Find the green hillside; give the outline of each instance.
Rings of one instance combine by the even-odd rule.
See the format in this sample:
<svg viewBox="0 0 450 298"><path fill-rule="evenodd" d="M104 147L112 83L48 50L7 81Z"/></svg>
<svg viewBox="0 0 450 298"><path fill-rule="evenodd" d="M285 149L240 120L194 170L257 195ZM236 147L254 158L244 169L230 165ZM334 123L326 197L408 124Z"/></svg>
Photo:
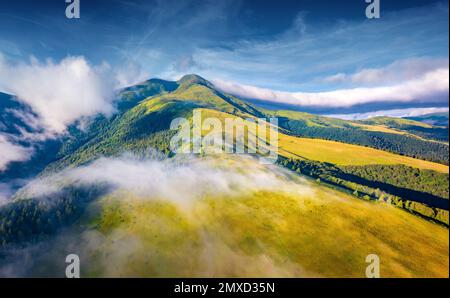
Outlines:
<svg viewBox="0 0 450 298"><path fill-rule="evenodd" d="M85 200L84 207L67 202L65 208L54 206L49 208L45 216L53 221L71 222L71 228L62 230L44 249L36 251L37 259L29 271L29 276L61 276L64 271L60 259L70 251L77 251L83 260L82 275L93 277L365 277L365 257L375 252L383 262L382 277L448 277L448 229L384 204L364 201L302 178L294 174L288 175L278 167L263 166L255 160L232 158L221 160L216 158L211 165L207 159L194 161L185 165L185 169L207 164L210 176L218 171L222 181L200 177L205 173L178 171L178 167L168 167L170 179L158 178L164 186L144 195L137 190L123 188L111 191L90 202ZM212 183L195 189L185 189L184 199L171 198L170 188L182 188L191 175ZM228 183L235 180L226 173L233 173L236 178L233 191L222 186L223 180ZM71 217L81 212L81 216L75 222ZM44 225L48 231L52 226Z"/></svg>
<svg viewBox="0 0 450 298"><path fill-rule="evenodd" d="M203 79L197 76L189 75L174 83L178 87L171 92L165 91L167 83L151 80L137 86L137 89L152 92L156 90L164 90L156 95L148 97L144 100L130 100L128 90L125 101L128 105L128 109L121 111L110 119L100 116L94 120L86 131L73 131L73 137L65 143L60 153L61 159L47 167L46 171L60 170L67 166L71 167L85 163L104 155L108 156L127 151L143 154L151 147L169 155L169 141L175 132L169 130L171 121L177 117L191 118L193 109L206 108L245 118L262 114L252 106L245 103L239 99L230 95L226 95L215 90Z"/></svg>
<svg viewBox="0 0 450 298"><path fill-rule="evenodd" d="M339 166L392 165L402 165L419 169L427 169L439 172L448 177L448 166L366 147L351 145L346 143L358 143L362 140L383 140L380 144L388 144L389 137L398 142L404 141L401 145L410 144L399 138L404 137L408 141L418 141L422 149L431 154L440 154L434 146L446 148L444 144L403 135L400 131L387 128L378 124L371 125L330 118L298 112L284 111L272 111L259 109L233 96L217 91L212 84L199 76L189 75L171 84L164 81L150 80L134 87L135 92L156 92L160 92L142 100L126 101L135 103L108 120L102 116L94 121L86 132L75 132L76 137L65 143L60 154L62 158L47 167L44 174L49 174L67 167L76 167L90 162L102 156L117 156L124 152L132 152L140 156L147 156L151 147L169 157L172 156L169 147L170 138L176 133L169 130L171 120L181 116L191 120L193 109L202 109L204 118L211 116L223 119L227 117L241 117L246 118L266 116L270 117L277 116L281 127L279 136L280 156L290 159L330 163ZM419 212L431 218L441 217L442 212L448 214L448 208L439 203L442 198L433 196L430 188L423 194L414 191L411 186L405 188L405 195L395 200L408 200L419 204L414 210L423 209L422 204L441 209L433 211ZM345 143L317 139L324 134L328 134L339 131L338 137L349 136ZM384 187L387 193L394 191L396 196L399 195L398 186ZM311 138L297 138L299 130L291 127L300 128ZM367 180L361 181L366 177L362 177L357 181L368 187L374 186ZM370 138L371 134L378 134L382 137L377 139ZM444 216L443 222L448 224L448 216ZM358 139L361 135L365 138Z"/></svg>
<svg viewBox="0 0 450 298"><path fill-rule="evenodd" d="M142 153L151 145L168 155L168 141L173 133L168 131L171 120L177 117L190 118L193 109L198 108L210 109L245 118L254 117L278 117L280 127L284 133L294 136L332 140L346 143L371 147L416 158L448 164L448 144L439 143L404 134L400 131L379 125L371 125L329 118L305 113L286 111L271 111L258 108L235 97L216 90L213 85L201 77L194 75L188 75L176 82L170 82L159 80L150 80L125 90L121 96L122 100L119 105L128 107L111 118L97 117L86 131L78 131L74 129L72 133L73 137L65 143L59 155L62 159L49 166L47 170L59 169L84 163L103 155L112 155L124 150L129 150ZM138 94L135 99L131 94Z"/></svg>
<svg viewBox="0 0 450 298"><path fill-rule="evenodd" d="M408 119L423 122L431 125L448 127L449 125L449 112L443 113L433 113L419 116L411 117L405 117L405 119Z"/></svg>
<svg viewBox="0 0 450 298"><path fill-rule="evenodd" d="M429 139L448 142L449 131L448 127L436 126L423 122L410 119L397 118L387 117L376 117L365 120L359 121L362 123L372 125L381 125L390 128L398 130L424 138Z"/></svg>
<svg viewBox="0 0 450 298"><path fill-rule="evenodd" d="M391 118L395 122L376 120L364 122L356 122L348 121L293 111L265 111L267 115L279 117L279 126L285 129L292 135L300 137L323 139L370 147L412 157L440 163L448 165L448 152L449 148L448 143L440 142L434 140L448 141L448 128L438 127L431 126L423 123L401 119ZM398 125L401 120L409 124Z"/></svg>
<svg viewBox="0 0 450 298"><path fill-rule="evenodd" d="M189 74L176 82L151 79L123 90L117 97L118 112L109 118L97 115L83 131L73 126L56 151L54 158L33 182L16 194L13 202L0 207L0 266L10 247L51 241L51 247L32 271L37 275L40 267L55 271L54 254L64 253L66 241L87 245L86 256L93 261L86 273L91 276L363 276L364 256L369 253L368 248L376 249L390 263L385 272L385 276L424 277L448 275L448 165L448 145L407 131L405 124L435 130L433 126L406 120L392 123L379 119L374 123L354 122L289 111L271 111L258 108L236 97L219 91L205 79ZM170 139L177 132L169 130L172 119L182 117L191 120L194 109L200 109L205 117L214 116L222 122L227 118L279 117L279 165L265 167L245 159L229 160L222 156L203 153L196 156L193 163L179 171L178 157L169 148ZM124 153L132 154L140 162L132 161L133 173L141 173L138 177L120 177L122 171L109 175L117 169L94 170L102 176L80 183L99 162L121 160ZM110 268L107 264L110 257L121 252L114 243L133 243L136 239L139 244L133 258L128 256L118 268ZM174 160L174 164L154 173L136 167L156 156L167 162ZM154 182L164 185L164 194L137 191ZM199 262L205 250L216 255L210 267L206 268ZM116 181L143 182L132 187L119 187L109 181L103 181L103 176ZM93 232L103 243L93 249L86 241ZM192 182L210 176L214 180L180 189L183 183ZM201 157L215 162L196 171L196 164L203 164ZM193 263L177 265L187 254L194 256ZM74 179L67 176L78 171L89 171ZM164 173L175 170L175 177L167 178ZM150 260L147 252L159 257ZM194 197L195 201L186 203L187 197ZM339 264L334 269L323 264ZM57 189L56 193L45 193L49 189ZM176 177L180 173L190 173L180 178ZM250 266L261 261L264 266ZM223 261L230 258L236 261L229 263ZM54 181L50 187L43 182ZM433 269L422 265L432 263ZM218 191L225 186L226 192Z"/></svg>

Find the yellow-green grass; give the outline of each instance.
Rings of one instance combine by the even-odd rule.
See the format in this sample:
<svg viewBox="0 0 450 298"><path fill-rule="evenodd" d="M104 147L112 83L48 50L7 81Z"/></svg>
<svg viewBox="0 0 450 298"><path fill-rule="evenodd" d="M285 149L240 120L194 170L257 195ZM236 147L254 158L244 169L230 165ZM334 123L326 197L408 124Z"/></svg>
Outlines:
<svg viewBox="0 0 450 298"><path fill-rule="evenodd" d="M418 135L413 134L406 131L394 129L395 128L390 128L384 125L370 124L352 123L352 124L361 128L362 129L367 131L380 132L395 134L404 135L414 138L429 142L432 142L444 144L448 144L448 142L443 141L439 141L425 138ZM422 127L429 128L429 127L424 126L420 126Z"/></svg>
<svg viewBox="0 0 450 298"><path fill-rule="evenodd" d="M195 177L218 171L223 174L221 180L206 180L215 185L198 186L191 191L181 191L174 197L178 184L162 179L161 183L166 186L171 199L165 196L165 191L148 191L128 189L119 189L91 204L75 230L85 227L81 235L67 241L75 233L70 231L47 253L46 259L50 263L42 268L50 268L57 252L77 251L83 261L83 276L100 277L353 277L365 277L366 255L375 254L381 259L381 277L449 277L449 234L446 228L384 203L364 201L302 178L293 173L274 166L261 165L256 159L218 157L206 159L210 161L207 172L189 173ZM243 176L241 180L230 179L229 173ZM193 163L200 163L205 159L195 159Z"/></svg>
<svg viewBox="0 0 450 298"><path fill-rule="evenodd" d="M305 121L305 124L309 126L319 126L341 128L352 126L356 128L360 128L364 130L370 131L390 133L395 134L405 134L405 132L399 131L380 124L378 125L372 125L355 122L334 118L323 116L316 115L303 112L293 111L289 111L283 110L277 111L263 110L268 114L277 117L286 117L290 119L297 120Z"/></svg>
<svg viewBox="0 0 450 298"><path fill-rule="evenodd" d="M361 165L382 164L389 165L400 164L422 169L427 169L434 170L438 172L449 173L449 167L445 165L404 156L376 149L333 141L318 139L301 138L287 135L280 130L278 134L279 138L279 154L285 157L297 159L306 159L332 163L338 165ZM202 113L202 119L209 117L214 117L218 119L223 123L226 118L236 119L238 117L218 111L207 109L199 109ZM265 139L270 140L269 136Z"/></svg>
<svg viewBox="0 0 450 298"><path fill-rule="evenodd" d="M390 165L393 164L401 164L417 168L434 170L439 172L446 173L450 172L448 166L436 163L399 155L376 149L326 140L316 139L301 138L280 134L279 137L279 146L280 154L291 158L302 158L324 162L328 162L338 165L359 165L382 164Z"/></svg>
<svg viewBox="0 0 450 298"><path fill-rule="evenodd" d="M360 121L362 122L373 125L373 124L378 125L387 125L385 124L395 125L399 127L406 126L412 126L426 128L434 128L432 127L434 126L424 122L408 119L392 117L387 117L382 116L378 117L375 117Z"/></svg>
<svg viewBox="0 0 450 298"><path fill-rule="evenodd" d="M175 91L168 94L164 94L151 99L150 102L154 100L171 101L190 101L195 103L199 105L203 105L211 107L223 111L227 113L233 113L237 115L244 117L248 115L242 111L231 104L226 100L220 96L212 89L206 86L200 85L193 85L185 88L180 88Z"/></svg>
<svg viewBox="0 0 450 298"><path fill-rule="evenodd" d="M415 135L409 134L406 133L406 132L393 129L383 125L372 125L356 123L351 123L355 126L357 126L364 130L369 131L377 132L381 132L395 134L406 135L413 136Z"/></svg>
<svg viewBox="0 0 450 298"><path fill-rule="evenodd" d="M426 128L432 128L433 126L428 124L416 121L404 119L396 118L382 117L372 118L368 120L360 121L351 121L311 114L303 112L282 110L274 111L262 109L266 114L276 117L285 117L294 120L304 121L305 125L313 127L323 127L346 128L351 127L373 132L380 132L393 134L404 135L426 141L437 142L445 144L449 143L427 139L403 130L402 127L412 126ZM389 127L389 124L398 126L398 128Z"/></svg>
<svg viewBox="0 0 450 298"><path fill-rule="evenodd" d="M381 259L381 277L449 277L449 235L447 229L388 205L362 201L330 189L309 185L314 189L310 192L280 191L260 191L240 197L208 196L193 202L189 208L159 198L136 196L126 192L118 192L105 198L99 203L101 211L94 221L97 231L101 233L102 242L88 248L88 254L93 258L87 263L89 276L177 277L365 277L365 257L370 254L377 254Z"/></svg>

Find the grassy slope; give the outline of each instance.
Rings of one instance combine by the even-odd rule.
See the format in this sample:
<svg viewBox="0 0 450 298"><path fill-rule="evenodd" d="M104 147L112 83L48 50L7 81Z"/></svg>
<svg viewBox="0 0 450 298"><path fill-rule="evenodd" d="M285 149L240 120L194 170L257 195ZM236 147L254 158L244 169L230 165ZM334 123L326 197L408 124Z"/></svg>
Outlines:
<svg viewBox="0 0 450 298"><path fill-rule="evenodd" d="M285 117L293 120L304 121L306 122L308 126L334 127L335 128L349 128L360 129L368 131L375 131L388 133L395 134L405 134L406 132L389 127L385 121L374 121L369 123L364 121L351 121L328 117L311 114L302 112L292 111L280 110L278 111L265 111L270 115L278 117ZM420 122L416 122L421 126L425 126L429 129L431 126ZM416 121L411 121L412 124Z"/></svg>
<svg viewBox="0 0 450 298"><path fill-rule="evenodd" d="M335 191L309 185L314 188L312 193L260 192L238 198L230 198L217 196L204 198L187 208L160 199L136 197L128 193L118 192L102 200L99 204L101 212L89 220L104 237L103 245L88 250L87 254L96 257L88 271L94 276L151 276L155 277L180 276L186 277L249 276L286 276L364 277L365 267L365 256L372 253L379 254L381 261L381 273L383 277L448 277L448 230L387 205L365 202ZM120 252L121 247L132 247L126 255ZM111 257L115 258L114 262L109 261Z"/></svg>
<svg viewBox="0 0 450 298"><path fill-rule="evenodd" d="M382 126L387 127L393 130L397 130L420 138L423 138L446 142L448 143L448 127L434 126L430 124L415 120L411 119L400 118L386 117L376 117L365 120L359 121L357 122L360 123L367 124L373 126Z"/></svg>
<svg viewBox="0 0 450 298"><path fill-rule="evenodd" d="M376 117L365 120L358 121L362 123L381 125L388 125L394 127L403 128L401 127L415 126L425 128L432 128L433 126L429 124L417 121L401 118L388 117L382 116L384 117Z"/></svg>
<svg viewBox="0 0 450 298"><path fill-rule="evenodd" d="M376 117L365 120L357 121L350 121L310 114L302 112L281 110L279 111L267 111L266 109L267 114L279 117L285 117L293 120L304 121L309 127L317 126L322 127L345 128L349 128L360 129L368 131L406 135L412 137L417 137L422 139L425 136L432 137L433 135L436 139L445 140L445 128L435 126L422 122L409 119L386 117ZM448 137L446 139L448 142Z"/></svg>
<svg viewBox="0 0 450 298"><path fill-rule="evenodd" d="M393 164L401 164L422 169L429 169L444 173L450 172L448 166L440 164L412 158L395 154L380 150L354 145L325 140L301 138L281 134L280 137L280 154L284 155L291 158L302 158L332 163L338 165L357 165L384 164L388 165Z"/></svg>
<svg viewBox="0 0 450 298"><path fill-rule="evenodd" d="M169 130L170 121L178 117L191 118L193 109L201 109L204 119L211 116L219 119L223 122L225 118L251 117L258 114L252 107L233 97L224 95L212 89L208 83L196 77L193 77L179 81L177 90L156 95L140 102L135 103L135 106L103 124L97 135L71 153L65 155L63 159L47 167L48 172L81 165L101 156L118 155L126 151L131 151L137 154L145 156L148 152L148 148L154 148L170 156L169 141L175 132ZM304 159L335 164L339 166L387 165L395 165L399 164L421 169L429 169L448 174L448 166L403 156L375 149L326 140L301 138L287 135L288 131L281 129L279 137L280 155L288 158L299 159ZM343 120L320 117L304 113L292 112L283 112L283 116L305 119L310 119L310 125L315 126L319 125L339 127L346 127L353 124ZM152 82L150 92L155 89ZM415 196L408 199L417 200Z"/></svg>
<svg viewBox="0 0 450 298"><path fill-rule="evenodd" d="M260 112L235 97L219 93L210 87L208 83L200 78L193 76L187 76L177 83L178 88L169 92L164 91L141 101L134 101L128 99L129 108L110 119L102 119L92 124L91 129L87 131L87 136L82 134L76 139L86 139L82 144L65 144L66 151L60 154L63 158L48 166L46 172L63 169L68 166L73 167L90 161L103 155L117 155L124 151L146 151L150 146L167 153L170 138L175 132L169 131L171 121L177 117L191 118L193 109L200 108L205 108L247 118ZM140 93L150 94L159 88L155 87L155 82L151 80L145 86L138 85ZM124 96L128 97L131 91L127 91Z"/></svg>
<svg viewBox="0 0 450 298"><path fill-rule="evenodd" d="M331 163L338 166L348 166L391 165L395 167L397 178L402 179L399 169L403 166L412 171L416 168L440 172L444 175L440 177L439 184L434 188L441 191L448 183L448 167L443 165L403 156L398 155L375 149L336 142L316 139L308 139L293 137L280 132L279 135L279 155L286 158ZM409 192L408 189L415 189L409 185L402 185L407 189L401 190L392 188L392 186L382 185L373 186L372 190L367 190L370 195L374 191L377 193L376 189L382 188L390 194L394 193L401 198L418 202L423 202L431 206L447 209L441 199L427 196L429 191L422 194ZM424 205L416 204L408 205L399 204L402 206L408 206L414 211L448 224L448 211L437 209L433 211L428 207ZM201 109L204 119L208 117L215 117L223 122L225 118L236 117L222 112L205 109ZM333 175L337 178L349 179L349 177L345 178L343 174L334 173ZM430 189L423 181L419 181L419 187ZM365 182L355 179L366 185L370 185L370 182ZM361 192L363 192L360 187L355 187ZM203 135L209 132L203 131ZM320 167L327 167L325 164ZM368 177L368 181L373 180ZM386 182L384 178L381 182ZM406 176L402 176L405 180ZM354 185L350 184L344 186Z"/></svg>
<svg viewBox="0 0 450 298"><path fill-rule="evenodd" d="M361 201L342 193L320 187L313 187L313 193L260 192L238 198L216 197L205 197L188 210L158 198L147 201L127 193L117 193L100 201L99 206L101 211L94 220L93 231L100 231L105 242L89 252L93 261L89 271L92 275L137 276L364 276L364 257L370 253L377 253L381 258L383 276L448 276L448 230L388 205ZM79 165L102 155L114 155L123 150L133 150L153 144L154 135L166 131L171 119L180 116L190 116L193 108L202 108L209 113L223 118L230 115L247 116L256 112L237 99L215 93L204 85L190 87L186 84L177 94L162 94L144 101L102 126L101 133L89 139L86 143L69 154L56 168ZM448 167L369 148L324 140L295 138L281 133L280 144L284 150L280 153L289 157L314 159L343 165L380 164L402 164L449 173ZM129 248L126 254L116 250L118 245ZM338 120L336 125L349 125ZM115 261L110 263L112 255Z"/></svg>
<svg viewBox="0 0 450 298"><path fill-rule="evenodd" d="M146 277L365 277L365 256L375 253L381 258L381 277L447 277L449 273L449 238L448 229L388 205L360 200L346 194L322 186L314 182L261 165L257 161L241 160L216 160L216 167L236 169L234 162L239 162L239 170L249 174L267 172L274 173L277 184L284 185L279 189L250 186L246 191L238 194L226 193L213 189L201 191L196 189L197 195L184 200L182 196L174 202L167 199L160 191L158 197L151 193L136 195L130 190L117 190L91 204L84 216L71 230L67 230L49 247L35 267L37 274L51 275L65 270L53 271L68 252L77 251L83 260L83 276Z"/></svg>
<svg viewBox="0 0 450 298"><path fill-rule="evenodd" d="M433 170L444 173L449 173L449 167L445 165L399 155L376 149L326 140L317 139L301 138L287 135L280 131L279 134L279 154L282 156L295 159L306 159L332 163L338 165L365 165L380 164L389 165L400 164L416 168ZM235 117L221 112L202 109L202 114L204 118L211 117L215 117L222 120L228 117Z"/></svg>
<svg viewBox="0 0 450 298"><path fill-rule="evenodd" d="M307 126L316 127L351 128L383 132L392 134L401 132L383 126L358 123L292 111L270 111L257 109L232 96L217 92L208 82L197 76L186 76L174 85L164 81L151 80L135 87L136 91L126 90L124 97L130 97L130 92L137 92L139 98L140 94L156 94L140 102L134 102L130 109L110 120L104 122L88 141L72 150L67 150L60 161L49 166L48 170L60 169L66 166L75 166L89 161L101 155L113 155L125 150L145 150L145 145L152 145L167 142L172 134L168 131L171 120L180 117L189 118L194 108L201 108L222 113L220 117L232 117L236 116L245 118L267 116L287 117L291 119L305 121ZM431 169L441 172L448 172L447 166L389 153L379 150L337 142L315 139L297 138L281 134L280 140L281 149L280 154L289 157L298 157L344 165L387 164L402 164L424 169ZM168 149L167 143L163 149L166 153ZM282 128L281 132L290 133Z"/></svg>
<svg viewBox="0 0 450 298"><path fill-rule="evenodd" d="M277 111L263 110L267 116L275 116L279 118L280 126L289 131L289 134L301 137L323 139L365 146L408 156L446 164L448 164L448 128L431 126L423 123L410 120L391 118L378 118L370 119L371 122L349 121L293 111Z"/></svg>

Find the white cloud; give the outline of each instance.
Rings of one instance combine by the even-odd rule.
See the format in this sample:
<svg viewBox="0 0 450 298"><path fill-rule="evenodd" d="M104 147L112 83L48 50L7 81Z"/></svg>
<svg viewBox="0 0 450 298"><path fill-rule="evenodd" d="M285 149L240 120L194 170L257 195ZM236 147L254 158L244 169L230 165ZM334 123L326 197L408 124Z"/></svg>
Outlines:
<svg viewBox="0 0 450 298"><path fill-rule="evenodd" d="M349 76L343 73L337 73L337 74L329 76L323 79L324 82L327 83L342 83L346 81L347 81L348 77Z"/></svg>
<svg viewBox="0 0 450 298"><path fill-rule="evenodd" d="M341 73L349 76L365 68L383 66L407 57L448 57L445 48L448 43L448 30L442 28L448 27L448 4L434 4L426 6L394 12L385 12L383 19L373 27L373 23L362 20L340 20L328 23L324 26L317 26L307 21L312 17L301 13L290 29L275 36L260 36L256 33L256 39L245 36L231 42L224 40L218 42L226 46L197 47L191 55L204 67L197 72L206 78L218 78L229 81L234 81L249 85L261 86L272 89L289 91L304 90L329 90L329 85L322 82L323 78Z"/></svg>
<svg viewBox="0 0 450 298"><path fill-rule="evenodd" d="M243 97L265 101L302 106L349 107L360 104L365 104L377 102L408 102L421 101L443 97L447 98L449 90L449 67L434 70L426 73L415 79L408 80L398 84L376 87L370 87L347 89L342 89L333 91L312 93L302 92L286 92L267 89L220 80L213 80L213 83L220 89L226 92Z"/></svg>
<svg viewBox="0 0 450 298"><path fill-rule="evenodd" d="M317 197L309 182L292 172L275 165L261 165L257 159L227 155L224 159L204 157L178 160L178 157L166 160L144 160L129 156L118 158L102 158L89 165L74 169L65 170L52 176L35 180L28 188L28 195L48 194L51 203L51 193L60 189L65 182L74 185L108 184L120 188L111 190L107 197L122 200L149 200L164 201L175 204L180 215L193 219L198 217L198 203L206 199L239 199L251 197L256 193L267 191L291 195L299 200L294 201L301 207L316 201ZM33 271L41 263L39 259L33 258L26 264L27 256L50 256L55 259L52 248L56 247L60 250L77 251L86 262L98 264L100 276L115 276L124 269L129 262L128 256L132 254L139 255L144 239L137 235L126 235L121 227L116 227L107 236L92 229L84 231L68 229L48 243L42 241L40 251L30 250L34 247L26 247L0 263L0 275L19 277ZM228 247L226 242L210 233L199 233L200 237L196 239L196 247L200 248L198 257L207 264L205 274L217 274L218 271L229 272L228 268L243 270L247 273L251 270L260 274L284 276L291 265L286 263L279 268L270 256L260 256L256 259L244 257L241 252L235 253L235 247ZM227 266L208 264L216 253L226 254ZM97 259L93 262L89 262L91 256L96 256L96 252L101 247L106 258ZM161 223L161 234L166 232L166 224ZM248 206L237 204L234 208L248 208ZM146 251L153 255L152 248L146 246ZM301 266L291 274L300 274ZM256 268L253 264L259 264Z"/></svg>
<svg viewBox="0 0 450 298"><path fill-rule="evenodd" d="M120 67L114 71L114 78L116 82L115 88L123 88L134 85L138 83L142 82L150 78L150 74L141 68L142 67L138 64L130 61L129 63Z"/></svg>
<svg viewBox="0 0 450 298"><path fill-rule="evenodd" d="M449 108L439 108L434 107L430 108L415 108L399 109L383 110L371 112L363 113L341 114L336 114L324 115L328 117L338 118L346 120L359 120L382 116L397 117L412 117L430 114L435 113L449 112Z"/></svg>
<svg viewBox="0 0 450 298"><path fill-rule="evenodd" d="M13 193L13 191L10 185L9 184L3 183L0 182L0 207L5 204L9 202L11 197Z"/></svg>
<svg viewBox="0 0 450 298"><path fill-rule="evenodd" d="M327 83L347 83L369 85L392 84L392 82L403 82L409 80L420 78L423 74L440 69L448 68L449 63L448 59L413 58L411 59L400 60L381 68L366 68L352 74L339 73L325 78L323 81Z"/></svg>
<svg viewBox="0 0 450 298"><path fill-rule="evenodd" d="M6 136L0 134L0 172L5 170L10 162L17 161L23 161L28 160L32 153L32 149L27 148L11 143Z"/></svg>
<svg viewBox="0 0 450 298"><path fill-rule="evenodd" d="M262 165L253 158L243 156L236 157L227 155L222 158L187 158L179 157L167 160L150 159L144 160L137 158L132 155L127 155L120 158L101 158L89 165L63 171L52 176L38 179L26 186L22 191L27 197L41 197L58 191L62 185L89 185L93 184L100 185L110 185L122 190L126 190L143 197L150 197L156 199L164 199L184 205L207 196L227 196L234 197L252 193L256 191L291 191L294 184L296 191L308 192L310 188L292 183L290 173L275 165Z"/></svg>
<svg viewBox="0 0 450 298"><path fill-rule="evenodd" d="M15 64L9 63L0 57L0 88L8 93L13 94L21 101L29 105L38 116L44 128L50 133L59 134L64 132L67 126L82 117L92 116L98 113L109 114L113 112L112 97L115 83L104 74L105 67L92 67L83 57L70 57L63 59L60 63L55 63L49 60L43 63L31 58L30 63L19 63Z"/></svg>

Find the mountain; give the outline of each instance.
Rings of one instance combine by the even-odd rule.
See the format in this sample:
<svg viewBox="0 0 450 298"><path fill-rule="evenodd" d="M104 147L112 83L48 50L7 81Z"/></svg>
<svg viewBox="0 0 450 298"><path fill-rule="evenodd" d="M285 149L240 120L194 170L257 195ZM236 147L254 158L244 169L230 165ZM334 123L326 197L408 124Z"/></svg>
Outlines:
<svg viewBox="0 0 450 298"><path fill-rule="evenodd" d="M254 107L233 96L222 93L214 89L212 85L198 76L188 75L176 82L169 82L158 80L151 80L125 90L124 98L128 109L123 109L111 118L99 117L93 121L85 132L81 131L74 131L72 139L63 145L62 154L63 158L48 167L49 170L61 169L67 166L73 166L85 163L102 155L113 155L125 150L130 150L138 154L144 154L149 147L156 148L168 156L170 139L175 133L169 130L171 120L179 117L192 118L192 110L200 108L210 111L218 111L240 117L262 116L263 114ZM150 95L143 101L141 95L134 99L129 93ZM165 89L168 85L171 89ZM119 101L119 106L123 106Z"/></svg>
<svg viewBox="0 0 450 298"><path fill-rule="evenodd" d="M439 126L448 127L449 125L449 114L448 112L446 113L434 113L413 117L405 117L405 119L408 119L418 121L435 126Z"/></svg>
<svg viewBox="0 0 450 298"><path fill-rule="evenodd" d="M423 138L428 139L446 142L448 143L449 133L449 128L444 126L439 126L432 124L427 123L424 121L419 121L412 119L404 118L382 117L375 117L367 120L359 121L362 123L373 125L380 125L403 132ZM426 119L427 117L423 118Z"/></svg>
<svg viewBox="0 0 450 298"><path fill-rule="evenodd" d="M448 144L440 143L425 138L441 129L424 125L423 138L395 127L391 128L380 124L372 125L323 117L306 113L287 111L271 111L258 108L234 96L216 90L213 85L201 77L194 75L188 75L175 82L171 82L153 79L129 88L125 89L119 97L118 104L121 108L118 113L109 119L98 117L85 132L73 131L74 138L65 143L60 154L63 158L48 167L51 169L60 169L70 165L79 165L94 159L99 156L116 154L124 149L131 150L143 154L149 146L153 146L168 155L170 151L168 147L170 138L174 133L169 131L170 121L178 117L192 118L192 110L199 108L209 111L217 111L243 118L254 117L278 117L280 126L286 134L301 137L325 139L370 147L421 159L448 164Z"/></svg>
<svg viewBox="0 0 450 298"><path fill-rule="evenodd" d="M218 91L211 83L196 75L187 75L175 82L152 79L123 90L117 99L118 113L109 118L98 116L83 130L71 126L69 137L65 138L56 155L57 159L47 165L41 175L49 175L58 171L87 164L103 156L117 156L125 152L131 152L136 155L145 157L152 154L148 148L155 149L168 157L174 156L168 145L175 132L170 129L170 124L173 119L181 117L192 120L194 109L201 109L204 117L213 116L222 120L228 117L242 118L246 119L266 117L278 117L280 129L279 140L279 154L281 159L301 159L310 162L321 163L319 169L328 169L327 163L342 167L348 166L389 165L396 171L401 171L397 164L420 169L448 173L448 167L386 152L401 153L408 156L440 161L444 163L448 161L448 144L440 143L420 137L405 131L413 127L421 127L425 129L436 129L435 127L415 121L386 118L379 118L364 122L354 122L291 111L272 111L258 108L234 96ZM413 193L407 196L408 200L424 203L434 208L447 209L441 199L448 199L448 194L443 195ZM366 180L351 176L347 173L332 170L333 177L377 188L381 186L371 184ZM394 194L402 193L398 185L385 185L380 188ZM423 172L411 185L424 185L425 181L419 181L428 172ZM324 179L324 175L316 172L312 177ZM422 186L429 193L433 188ZM327 181L336 185L334 178ZM353 145L362 145L374 148L361 147ZM447 182L441 186L446 187Z"/></svg>
<svg viewBox="0 0 450 298"><path fill-rule="evenodd" d="M419 122L412 122L406 125L399 125L394 121L400 121L395 118L389 118L375 120L359 121L349 121L331 118L294 111L266 111L266 114L278 117L281 127L286 129L290 134L301 137L325 139L370 147L412 157L441 163L448 164L448 128L430 126ZM435 142L437 140L442 142Z"/></svg>
<svg viewBox="0 0 450 298"><path fill-rule="evenodd" d="M72 125L56 149L35 179L17 192L10 203L0 207L0 276L3 266L17 269L18 275L57 276L63 271L57 261L70 249L76 249L88 263L84 273L89 276L348 276L364 276L365 256L374 248L386 262L386 276L448 276L444 260L448 260L449 193L448 144L413 133L411 126L435 131L433 126L406 120L400 123L379 119L372 123L346 121L298 112L265 110L217 89L208 81L196 75L187 75L176 82L152 79L122 90L117 97L117 113L110 117L100 115L91 119L84 129ZM186 157L170 151L170 141L177 131L169 129L172 120L180 117L188 119L192 128L194 110L201 110L203 117L214 117L221 123L227 119L240 120L248 126L255 118L277 117L279 121L277 164L267 166L257 162L259 151L251 157L204 152ZM30 253L31 244L41 257L20 270L13 266ZM258 140L274 128L256 134ZM233 141L246 137L237 131ZM394 255L406 256L400 265ZM119 260L117 266L111 266L111 257ZM324 262L332 262L337 266L323 266ZM210 130L201 130L203 136Z"/></svg>
<svg viewBox="0 0 450 298"><path fill-rule="evenodd" d="M303 159L309 162L328 163L341 167L350 166L364 166L380 164L395 167L399 164L409 167L448 173L448 167L407 157L408 156L448 163L448 145L428 138L430 134L437 135L436 131L441 128L415 121L395 118L376 118L365 121L354 122L291 111L274 111L258 108L236 97L217 90L210 82L196 75L187 75L175 82L152 79L122 90L117 99L118 112L110 118L101 115L94 118L86 128L81 130L75 126L69 127L69 133L53 151L44 150L48 159L38 163L33 160L28 164L38 164L37 169L45 168L41 175L48 175L67 168L72 168L86 164L104 156L116 156L128 151L139 156L148 156L150 147L169 157L173 156L169 144L176 131L170 130L170 124L173 119L181 117L192 120L194 109L201 109L204 117L209 115L223 119L230 117L249 119L255 118L278 117L280 126L279 151L280 158L291 159ZM445 209L440 200L449 198L417 193L407 199L421 202L431 206ZM352 178L347 174L334 172L335 176L368 185L368 181ZM381 188L398 194L393 185ZM422 136L412 134L422 128ZM410 185L425 183L418 180ZM321 168L328 167L322 163ZM403 157L392 153L400 153ZM432 191L428 186L425 190Z"/></svg>

